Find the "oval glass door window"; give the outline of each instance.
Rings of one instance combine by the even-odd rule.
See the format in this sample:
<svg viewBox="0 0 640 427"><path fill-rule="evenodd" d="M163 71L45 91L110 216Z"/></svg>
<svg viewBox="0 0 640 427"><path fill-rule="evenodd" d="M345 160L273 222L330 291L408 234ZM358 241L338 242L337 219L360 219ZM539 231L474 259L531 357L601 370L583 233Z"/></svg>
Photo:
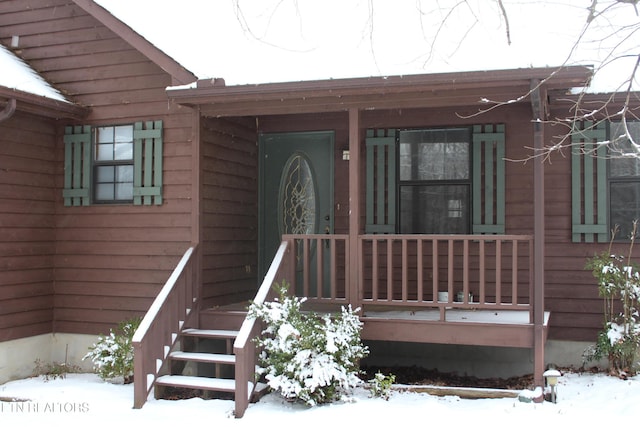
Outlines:
<svg viewBox="0 0 640 427"><path fill-rule="evenodd" d="M317 206L318 206L315 177L309 161L302 153L294 153L287 161L283 170L280 182L278 213L280 234L313 234L317 232Z"/></svg>

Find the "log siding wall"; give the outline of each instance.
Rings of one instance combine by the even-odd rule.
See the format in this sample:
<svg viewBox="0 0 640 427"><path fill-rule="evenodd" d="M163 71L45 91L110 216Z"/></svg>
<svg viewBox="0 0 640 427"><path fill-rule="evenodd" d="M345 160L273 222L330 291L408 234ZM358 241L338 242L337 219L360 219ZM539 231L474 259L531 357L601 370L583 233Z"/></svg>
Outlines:
<svg viewBox="0 0 640 427"><path fill-rule="evenodd" d="M52 249L49 260L55 271L54 295L49 294L49 322L53 312L53 324L47 327L55 332L102 334L121 320L144 313L192 240L192 167L193 122L191 109L168 105L165 89L173 81L169 75L80 8L66 0L38 1L0 1L0 41L7 46L13 35L20 35L18 54L51 83L76 102L90 108L89 117L80 123L58 123L57 139L50 142L52 153L52 185L56 187L50 196L55 215L50 217L52 240L55 229L55 255ZM147 120L162 120L164 141L163 202L161 206L110 205L79 207L64 207L62 198L64 149L62 139L63 126L80 124L97 125L112 125ZM24 337L38 333L25 319L22 323ZM40 313L34 309L29 312L34 316Z"/></svg>
<svg viewBox="0 0 640 427"><path fill-rule="evenodd" d="M55 162L55 125L52 121L25 114L17 113L9 119L0 123L0 342L32 335L52 332L53 308L53 289L55 242L55 208L57 191L54 186Z"/></svg>
<svg viewBox="0 0 640 427"><path fill-rule="evenodd" d="M224 119L203 118L201 129L202 211L203 271L203 295L205 306L209 306L233 302L246 301L254 297L258 284L257 271L258 249L258 177L257 138L255 120L251 119L228 120Z"/></svg>

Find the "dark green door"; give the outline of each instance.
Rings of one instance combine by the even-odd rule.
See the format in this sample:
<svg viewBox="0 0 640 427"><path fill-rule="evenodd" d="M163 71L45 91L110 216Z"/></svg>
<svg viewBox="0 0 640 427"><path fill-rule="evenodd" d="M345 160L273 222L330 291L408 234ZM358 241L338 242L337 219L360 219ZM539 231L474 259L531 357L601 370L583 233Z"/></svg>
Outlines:
<svg viewBox="0 0 640 427"><path fill-rule="evenodd" d="M333 233L333 177L334 133L330 132L317 132L262 134L259 139L260 149L260 280L265 276L284 234L310 234Z"/></svg>

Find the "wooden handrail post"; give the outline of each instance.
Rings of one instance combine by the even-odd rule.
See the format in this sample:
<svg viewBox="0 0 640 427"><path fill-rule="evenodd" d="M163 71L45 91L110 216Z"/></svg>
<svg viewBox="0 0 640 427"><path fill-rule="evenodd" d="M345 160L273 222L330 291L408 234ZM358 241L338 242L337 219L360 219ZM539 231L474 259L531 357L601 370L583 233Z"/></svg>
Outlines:
<svg viewBox="0 0 640 427"><path fill-rule="evenodd" d="M134 409L141 409L146 400L147 390L147 379L144 374L139 378L134 375ZM133 342L134 354L134 372L138 373L138 374L146 372L144 365L145 356L143 347L140 342Z"/></svg>

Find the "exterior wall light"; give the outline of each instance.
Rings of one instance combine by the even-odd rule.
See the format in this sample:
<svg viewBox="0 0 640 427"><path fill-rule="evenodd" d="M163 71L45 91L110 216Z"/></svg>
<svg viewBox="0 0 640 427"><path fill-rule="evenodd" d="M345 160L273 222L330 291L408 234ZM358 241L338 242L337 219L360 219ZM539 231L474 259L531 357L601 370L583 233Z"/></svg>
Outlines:
<svg viewBox="0 0 640 427"><path fill-rule="evenodd" d="M558 382L558 378L562 375L559 371L555 369L549 369L542 374L546 380L547 385L551 388L551 402L556 404L556 389Z"/></svg>
<svg viewBox="0 0 640 427"><path fill-rule="evenodd" d="M350 160L350 153L348 149L343 149L342 152L342 159L346 161Z"/></svg>

